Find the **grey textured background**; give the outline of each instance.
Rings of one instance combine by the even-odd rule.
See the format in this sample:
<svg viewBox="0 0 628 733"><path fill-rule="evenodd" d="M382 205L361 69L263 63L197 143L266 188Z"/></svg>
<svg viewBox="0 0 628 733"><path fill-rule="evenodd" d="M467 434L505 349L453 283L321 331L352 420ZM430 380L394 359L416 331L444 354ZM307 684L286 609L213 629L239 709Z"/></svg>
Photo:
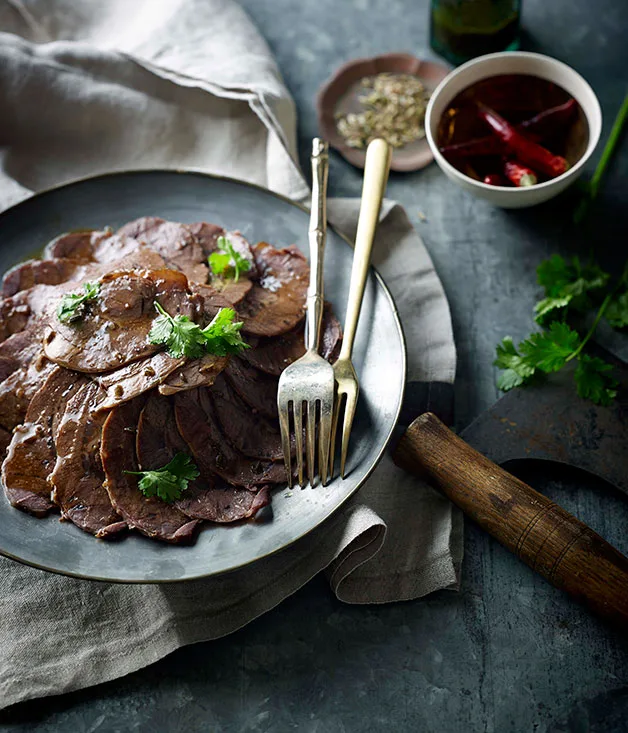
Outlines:
<svg viewBox="0 0 628 733"><path fill-rule="evenodd" d="M0 715L0 731L75 731L79 733L142 731L192 732L301 731L325 733L383 731L538 731L626 731L628 716L628 643L551 587L479 530L467 525L463 582L460 594L441 592L421 601L374 607L347 607L335 601L321 577L272 612L227 639L184 649L143 671L88 691L20 705ZM530 309L537 295L534 270L539 260L556 251L593 251L607 263L626 256L628 140L624 146L607 178L603 193L586 226L576 229L570 223L571 197L528 211L505 212L476 201L445 180L434 165L420 173L392 176L387 195L402 202L431 252L450 299L458 348L457 421L461 428L497 398L492 365L494 345L505 334L523 338L531 328ZM408 51L428 57L427 0L241 0L271 45L299 108L301 161L305 164L311 138L316 132L314 93L337 65L351 58L389 51ZM622 0L524 0L524 47L557 56L581 72L598 93L605 116L604 138L626 91L628 76L628 5ZM601 483L574 474L519 466L517 472L628 553L626 499ZM359 196L361 174L334 155L330 175L330 195ZM419 222L418 211L426 214L427 223Z"/></svg>

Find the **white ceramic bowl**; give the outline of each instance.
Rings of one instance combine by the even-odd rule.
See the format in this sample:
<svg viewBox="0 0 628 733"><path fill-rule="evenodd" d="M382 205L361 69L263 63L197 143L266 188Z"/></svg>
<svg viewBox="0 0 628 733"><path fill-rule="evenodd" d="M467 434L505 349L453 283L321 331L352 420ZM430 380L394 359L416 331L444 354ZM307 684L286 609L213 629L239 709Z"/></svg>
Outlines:
<svg viewBox="0 0 628 733"><path fill-rule="evenodd" d="M504 208L520 208L532 206L549 200L564 190L578 178L584 166L592 154L599 140L602 124L602 116L598 99L589 84L573 69L560 61L544 55L525 52L505 52L486 55L469 61L449 74L433 92L426 111L426 136L438 165L450 179L476 196ZM442 114L456 95L471 85L483 79L502 74L528 74L554 82L564 89L579 103L587 120L589 131L588 144L583 156L567 171L554 179L528 187L515 188L488 185L467 176L458 170L439 152L436 140L438 124Z"/></svg>

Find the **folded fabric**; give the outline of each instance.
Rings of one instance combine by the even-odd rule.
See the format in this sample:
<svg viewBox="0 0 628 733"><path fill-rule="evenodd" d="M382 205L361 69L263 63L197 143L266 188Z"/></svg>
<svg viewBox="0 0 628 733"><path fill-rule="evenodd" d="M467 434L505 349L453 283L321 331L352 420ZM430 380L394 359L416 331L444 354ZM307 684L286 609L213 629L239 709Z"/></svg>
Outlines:
<svg viewBox="0 0 628 733"><path fill-rule="evenodd" d="M45 187L105 171L144 168L189 168L254 182L298 200L309 191L295 161L295 109L266 44L241 9L229 0L135 0L82 0L11 0L0 6L0 58L0 145L0 209ZM416 598L437 589L457 587L462 548L460 515L427 486L400 471L386 455L364 488L328 522L286 550L226 576L182 584L127 586L77 580L43 572L0 558L0 706L93 685L139 669L183 645L227 635L276 605L324 569L338 598L351 603L374 603ZM404 414L411 418L427 407L446 413L450 408L456 359L449 312L444 292L426 249L401 208L387 202L375 245L374 261L395 297L407 337L409 374ZM351 237L354 231L359 201L331 200L329 206L330 220ZM30 253L15 253L16 260Z"/></svg>

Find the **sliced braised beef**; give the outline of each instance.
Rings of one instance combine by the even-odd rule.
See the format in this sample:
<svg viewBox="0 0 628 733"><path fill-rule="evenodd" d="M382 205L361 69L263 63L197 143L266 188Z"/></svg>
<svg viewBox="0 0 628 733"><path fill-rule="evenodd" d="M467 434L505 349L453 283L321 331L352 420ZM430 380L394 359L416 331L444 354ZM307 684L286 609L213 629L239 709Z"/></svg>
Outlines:
<svg viewBox="0 0 628 733"><path fill-rule="evenodd" d="M208 268L203 250L196 237L186 225L175 222L166 221L156 217L143 217L124 226L117 232L119 236L129 236L147 244L165 259L169 265L185 273L188 278L196 282L206 283L208 275Z"/></svg>
<svg viewBox="0 0 628 733"><path fill-rule="evenodd" d="M56 462L50 477L53 501L60 507L62 517L70 521L82 530L102 538L109 538L126 529L127 525L113 508L107 492L103 484L105 478L100 459L100 444L105 415L95 416L91 413L102 397L102 391L95 382L84 380L75 390L66 406L55 433Z"/></svg>
<svg viewBox="0 0 628 733"><path fill-rule="evenodd" d="M159 387L160 394L169 395L203 386L207 387L213 384L218 376L226 367L229 361L229 357L221 357L208 354L198 359L190 360L180 368L174 370Z"/></svg>
<svg viewBox="0 0 628 733"><path fill-rule="evenodd" d="M96 380L102 388L106 390L106 395L96 409L100 412L108 410L143 394L167 381L168 377L178 369L184 370L186 366L186 358L175 358L162 351L149 357L129 364L112 372L95 376Z"/></svg>
<svg viewBox="0 0 628 733"><path fill-rule="evenodd" d="M224 435L231 444L245 456L262 460L279 461L283 460L283 455L280 435L277 423L269 420L254 412L250 408L237 394L223 375L219 376L210 392L211 398L219 424Z"/></svg>
<svg viewBox="0 0 628 733"><path fill-rule="evenodd" d="M43 384L55 367L53 363L46 359L40 347L37 355L32 358L29 364L15 371L0 384L0 428L10 431L24 421L29 404L35 394Z"/></svg>
<svg viewBox="0 0 628 733"><path fill-rule="evenodd" d="M179 431L189 447L202 474L216 475L231 484L245 488L253 488L268 484L284 483L287 479L283 464L247 458L230 444L221 430L210 396L211 389L201 389L179 393L174 397L176 418Z"/></svg>
<svg viewBox="0 0 628 733"><path fill-rule="evenodd" d="M110 230L93 230L85 229L62 234L54 239L45 246L43 255L44 259L53 259L58 258L75 260L85 263L93 261L93 252L100 242L111 237L112 233Z"/></svg>
<svg viewBox="0 0 628 733"><path fill-rule="evenodd" d="M283 334L293 329L303 320L305 313L305 305L309 275L309 267L306 259L300 251L294 246L279 250L266 243L259 243L253 249L254 256L261 275L259 283L255 283L244 301L239 305L238 312L244 323L243 331L253 335L268 337Z"/></svg>
<svg viewBox="0 0 628 733"><path fill-rule="evenodd" d="M54 466L56 456L53 437L65 405L80 385L86 383L86 378L74 372L60 368L55 368L30 402L24 424L17 427L8 449L8 454L2 466L2 478L7 498L13 506L38 516L43 516L55 507L50 497L51 488L48 477Z"/></svg>
<svg viewBox="0 0 628 733"><path fill-rule="evenodd" d="M239 356L231 359L225 370L227 378L237 393L248 406L268 419L278 419L277 402L278 378L258 371Z"/></svg>
<svg viewBox="0 0 628 733"><path fill-rule="evenodd" d="M12 335L7 339L0 343L0 383L14 372L23 367L28 365L33 357L41 350L41 346L37 339L33 337L31 333L27 331L22 331Z"/></svg>
<svg viewBox="0 0 628 733"><path fill-rule="evenodd" d="M139 471L136 453L136 431L141 411L145 403L145 399L140 397L112 410L105 422L102 433L101 451L101 460L106 479L105 485L114 509L121 515L130 528L136 528L146 536L172 543L189 543L194 539L199 524L198 520L191 519L177 508L155 497L147 497L138 489L138 476L129 474L124 471Z"/></svg>
<svg viewBox="0 0 628 733"><path fill-rule="evenodd" d="M156 300L170 315L183 314L195 320L200 301L189 293L186 276L181 273L171 270L114 272L101 277L99 295L88 306L88 311L84 318L76 323L61 323L55 316L51 316L44 340L44 346L47 357L59 365L82 372L97 373L117 368L155 353L161 346L150 343L148 335L156 315L154 304Z"/></svg>
<svg viewBox="0 0 628 733"><path fill-rule="evenodd" d="M1 297L10 297L21 291L25 290L40 284L56 285L74 279L80 279L84 267L81 262L70 259L57 258L45 260L29 260L10 269L3 277Z"/></svg>
<svg viewBox="0 0 628 733"><path fill-rule="evenodd" d="M242 351L241 357L258 370L278 377L285 368L305 354L305 328L301 326L286 334L272 338L258 339L251 349ZM340 324L333 314L330 304L326 304L323 316L322 330L320 347L322 356L333 362L338 356L342 339L342 330Z"/></svg>
<svg viewBox="0 0 628 733"><path fill-rule="evenodd" d="M237 283L230 279L223 281L215 278L211 285L196 284L198 283L191 284L191 289L203 296L209 307L218 310L223 307L236 307L241 303L251 290L253 286L253 282L247 278L241 277Z"/></svg>
<svg viewBox="0 0 628 733"><path fill-rule="evenodd" d="M225 484L213 475L202 475L195 481L190 484L179 501L175 502L176 506L191 517L219 523L232 522L254 516L258 510L270 503L270 496L266 487L262 487L257 493ZM137 455L142 470L152 470L163 467L179 452L189 453L189 449L178 430L175 418L173 402L167 398L153 394L149 398L140 416L137 438Z"/></svg>

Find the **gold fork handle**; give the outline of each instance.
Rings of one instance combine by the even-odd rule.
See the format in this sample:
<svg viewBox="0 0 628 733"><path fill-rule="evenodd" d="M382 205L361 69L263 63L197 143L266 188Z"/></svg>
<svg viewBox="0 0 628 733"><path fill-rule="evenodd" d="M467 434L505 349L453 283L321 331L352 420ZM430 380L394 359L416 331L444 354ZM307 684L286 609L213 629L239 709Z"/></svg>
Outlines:
<svg viewBox="0 0 628 733"><path fill-rule="evenodd" d="M326 196L329 164L328 157L328 143L318 138L313 139L311 162L313 180L311 210L309 232L310 262L310 279L307 297L307 323L306 346L307 350L318 351L319 339L324 303L323 262L326 238Z"/></svg>
<svg viewBox="0 0 628 733"><path fill-rule="evenodd" d="M370 261L372 248L378 221L380 209L388 178L391 156L391 146L381 138L371 142L367 148L360 210L356 235L344 333L340 359L351 357Z"/></svg>

